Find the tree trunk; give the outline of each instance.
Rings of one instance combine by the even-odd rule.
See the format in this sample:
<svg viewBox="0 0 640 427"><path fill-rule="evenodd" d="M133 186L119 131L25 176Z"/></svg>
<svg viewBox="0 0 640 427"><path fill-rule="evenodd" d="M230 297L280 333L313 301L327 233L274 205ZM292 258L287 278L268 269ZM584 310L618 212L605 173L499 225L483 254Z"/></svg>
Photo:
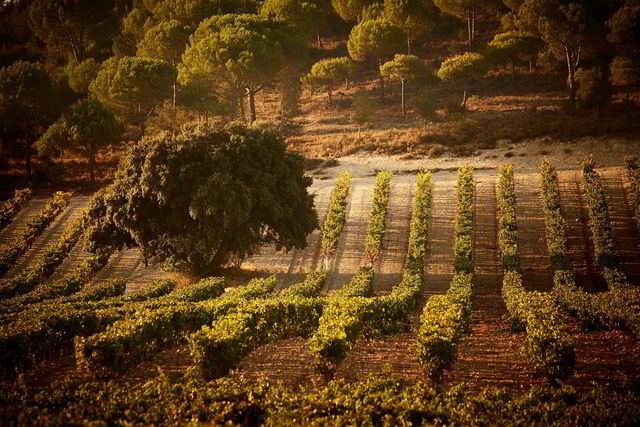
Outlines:
<svg viewBox="0 0 640 427"><path fill-rule="evenodd" d="M410 55L411 53L411 43L409 34L407 34L407 54Z"/></svg>
<svg viewBox="0 0 640 427"><path fill-rule="evenodd" d="M240 108L241 121L246 122L245 107L245 105L244 96L240 96L238 100L238 104Z"/></svg>
<svg viewBox="0 0 640 427"><path fill-rule="evenodd" d="M319 31L317 31L317 39L318 49L321 49L322 47L322 45Z"/></svg>
<svg viewBox="0 0 640 427"><path fill-rule="evenodd" d="M253 89L249 90L249 98L250 118L250 123L251 123L255 122L256 118L255 97L255 92Z"/></svg>
<svg viewBox="0 0 640 427"><path fill-rule="evenodd" d="M465 88L463 95L463 99L461 105L461 107L466 108L467 96L467 91Z"/></svg>
<svg viewBox="0 0 640 427"><path fill-rule="evenodd" d="M378 69L380 84L380 100L382 101L384 98L384 78L380 72L381 63L381 59L379 59L378 62L379 66Z"/></svg>
<svg viewBox="0 0 640 427"><path fill-rule="evenodd" d="M29 180L32 178L32 174L31 153L31 147L29 143L27 141L25 149L26 173L27 177Z"/></svg>
<svg viewBox="0 0 640 427"><path fill-rule="evenodd" d="M405 102L404 93L405 89L405 85L404 80L401 80L401 98L402 112L403 116L406 115Z"/></svg>
<svg viewBox="0 0 640 427"><path fill-rule="evenodd" d="M348 90L349 88L349 80L347 76L345 79L345 89Z"/></svg>
<svg viewBox="0 0 640 427"><path fill-rule="evenodd" d="M475 39L476 31L475 27L476 19L476 14L475 10L473 11L472 11L471 30L471 45L472 49L475 43Z"/></svg>
<svg viewBox="0 0 640 427"><path fill-rule="evenodd" d="M93 140L90 143L89 152L89 156L90 176L90 180L92 184L95 183L95 154L96 156L95 149L95 144Z"/></svg>
<svg viewBox="0 0 640 427"><path fill-rule="evenodd" d="M574 111L576 108L576 95L575 72L575 65L571 54L568 48L565 48L566 53L568 70L569 76L569 100L570 106Z"/></svg>
<svg viewBox="0 0 640 427"><path fill-rule="evenodd" d="M331 87L328 87L328 92L329 106L331 107L333 106L332 99L332 91Z"/></svg>
<svg viewBox="0 0 640 427"><path fill-rule="evenodd" d="M227 230L220 244L216 253L211 261L211 263L214 269L220 268L224 266L223 264L229 252L229 248L231 243L227 237L234 234L229 230Z"/></svg>
<svg viewBox="0 0 640 427"><path fill-rule="evenodd" d="M469 8L467 12L468 14L467 18L468 42L470 49L473 45L472 26L472 24L471 9Z"/></svg>
<svg viewBox="0 0 640 427"><path fill-rule="evenodd" d="M362 139L361 138L361 125L358 125L358 140Z"/></svg>

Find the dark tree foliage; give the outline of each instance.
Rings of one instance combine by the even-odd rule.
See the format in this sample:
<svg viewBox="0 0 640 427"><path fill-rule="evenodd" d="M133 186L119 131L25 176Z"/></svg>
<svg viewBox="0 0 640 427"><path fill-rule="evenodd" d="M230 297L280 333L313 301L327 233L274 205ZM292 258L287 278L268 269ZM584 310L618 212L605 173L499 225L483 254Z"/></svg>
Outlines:
<svg viewBox="0 0 640 427"><path fill-rule="evenodd" d="M47 72L38 64L20 61L10 66L0 69L0 128L0 138L2 142L4 154L6 141L13 142L12 151L21 154L25 159L27 176L31 178L31 169L32 145L34 141L59 114L64 105L60 100L60 89L52 80Z"/></svg>
<svg viewBox="0 0 640 427"><path fill-rule="evenodd" d="M47 47L55 58L57 52L68 58L72 58L79 63L88 57L98 55L110 47L115 31L117 31L119 18L117 14L119 4L118 0L34 0L31 5L29 13L29 22L33 32Z"/></svg>
<svg viewBox="0 0 640 427"><path fill-rule="evenodd" d="M312 180L304 174L302 156L287 152L283 137L273 132L234 124L221 128L208 123L201 123L184 129L175 139L165 135L147 139L132 147L122 161L113 184L95 198L89 210L90 221L88 239L92 250L108 247L118 248L137 246L149 262L199 275L210 275L228 262L240 260L258 251L262 245L273 244L278 248L304 248L308 234L319 226L312 196L307 192Z"/></svg>

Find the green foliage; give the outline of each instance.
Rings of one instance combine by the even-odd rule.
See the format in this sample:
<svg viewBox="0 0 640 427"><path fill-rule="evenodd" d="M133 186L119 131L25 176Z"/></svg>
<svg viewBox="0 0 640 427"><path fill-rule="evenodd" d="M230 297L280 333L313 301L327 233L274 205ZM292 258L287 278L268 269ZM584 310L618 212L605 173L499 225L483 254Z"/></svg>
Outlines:
<svg viewBox="0 0 640 427"><path fill-rule="evenodd" d="M132 57L113 57L102 63L96 79L90 84L89 92L99 101L124 118L128 122L143 127L144 122L153 112L154 108L170 95L170 90L176 77L176 71L174 67L161 60Z"/></svg>
<svg viewBox="0 0 640 427"><path fill-rule="evenodd" d="M453 425L486 425L499 426L544 424L551 426L581 425L587 422L598 425L634 426L640 416L639 396L636 381L606 386L595 386L587 391L578 392L572 386L550 387L538 386L528 390L490 389L467 391L460 388L446 389L435 387L423 381L390 376L358 382L333 381L326 385L302 392L298 389L264 380L252 381L231 377L209 382L199 381L170 381L164 374L147 380L133 383L125 381L87 381L83 378L72 379L36 390L27 390L15 383L3 385L5 420L10 424L33 424L47 413L47 422L53 425L101 424L112 425L139 424L143 425L204 423L213 425L252 424L277 425L305 424L330 425L372 425L381 421L404 425L427 425L444 422Z"/></svg>
<svg viewBox="0 0 640 427"><path fill-rule="evenodd" d="M205 301L197 303L181 298L175 300L171 294L164 298L168 301L173 299L172 303L160 306L137 310L135 316L122 318L102 332L92 335L85 339L76 340L76 356L82 368L94 371L105 369L113 371L125 371L164 346L177 340L230 313L247 299L262 298L275 288L275 276L268 279L255 279L244 287L226 293L218 298L223 292L224 279L207 279L199 285L206 290L197 292L199 297L206 297Z"/></svg>
<svg viewBox="0 0 640 427"><path fill-rule="evenodd" d="M257 13L258 8L257 1L253 0L160 0L150 8L156 20L163 21L176 20L182 24L195 27L204 20L214 15L223 14Z"/></svg>
<svg viewBox="0 0 640 427"><path fill-rule="evenodd" d="M260 7L260 15L267 17L274 17L290 23L295 26L299 33L305 35L308 41L316 36L323 22L322 21L323 12L320 6L313 1L285 0L265 0Z"/></svg>
<svg viewBox="0 0 640 427"><path fill-rule="evenodd" d="M472 281L473 273L456 273L453 277L449 289L445 295L434 295L429 298L424 308L421 320L421 324L417 339L417 356L424 369L431 378L440 378L444 369L450 368L456 360L458 346L462 338L469 328L471 317Z"/></svg>
<svg viewBox="0 0 640 427"><path fill-rule="evenodd" d="M31 4L29 14L29 24L35 36L42 41L52 55L62 50L65 56L71 57L79 63L85 60L88 56L97 54L109 44L117 26L115 21L117 16L114 12L117 0L92 1L76 0L34 0Z"/></svg>
<svg viewBox="0 0 640 427"><path fill-rule="evenodd" d="M482 77L486 72L487 70L485 58L479 53L466 52L466 53L448 58L443 62L437 74L440 79L446 81L454 81L465 82L473 79Z"/></svg>
<svg viewBox="0 0 640 427"><path fill-rule="evenodd" d="M367 233L365 245L365 252L369 262L372 266L378 258L382 249L385 229L386 225L387 210L388 206L391 184L392 173L384 171L378 173L374 189L374 193L371 210L367 222Z"/></svg>
<svg viewBox="0 0 640 427"><path fill-rule="evenodd" d="M420 271L422 265L426 254L428 233L428 222L431 211L432 203L432 174L428 171L422 171L418 173L416 180L416 190L413 203L409 235L408 250L406 264L406 269Z"/></svg>
<svg viewBox="0 0 640 427"><path fill-rule="evenodd" d="M633 0L627 0L624 5L617 10L607 23L609 29L608 40L613 43L618 44L637 44L640 39L640 4Z"/></svg>
<svg viewBox="0 0 640 427"><path fill-rule="evenodd" d="M581 69L577 71L575 77L577 85L577 89L576 96L579 106L593 109L596 116L600 108L608 104L612 93L612 89L609 76L604 72L596 67L591 69Z"/></svg>
<svg viewBox="0 0 640 427"><path fill-rule="evenodd" d="M350 22L354 22L358 20L364 7L369 6L377 2L375 0L331 0L332 5L336 13L344 20Z"/></svg>
<svg viewBox="0 0 640 427"><path fill-rule="evenodd" d="M293 297L311 298L318 296L325 285L327 277L327 273L324 271L316 271L308 274L303 282L289 286L288 288L281 292L280 296Z"/></svg>
<svg viewBox="0 0 640 427"><path fill-rule="evenodd" d="M346 221L347 195L348 197L352 176L350 173L342 173L339 176L334 189L332 193L325 221L322 227L322 238L321 243L322 253L324 257L332 257L337 249L339 239Z"/></svg>
<svg viewBox="0 0 640 427"><path fill-rule="evenodd" d="M446 295L431 296L424 307L421 319L421 324L417 340L417 357L427 374L434 379L440 379L444 369L450 368L456 359L457 348L463 335L468 331L470 325L473 269L472 249L473 201L474 186L473 177L473 167L464 165L458 172L455 234L454 247L455 263L454 267L455 272Z"/></svg>
<svg viewBox="0 0 640 427"><path fill-rule="evenodd" d="M556 304L553 293L527 292L522 283L522 279L519 271L519 255L517 243L517 231L515 219L515 192L512 165L505 165L499 169L497 195L499 222L498 241L501 252L502 262L505 272L502 291L503 297L515 329L522 328L526 329L526 345L529 358L536 372L552 381L565 378L570 375L575 365L575 343L566 326L566 320Z"/></svg>
<svg viewBox="0 0 640 427"><path fill-rule="evenodd" d="M92 98L85 98L73 104L67 112L55 123L48 130L37 143L38 151L42 156L52 152L56 149L67 149L79 153L86 158L90 166L90 172L91 182L95 181L95 158L100 149L119 143L123 130L122 126L111 112L98 101Z"/></svg>
<svg viewBox="0 0 640 427"><path fill-rule="evenodd" d="M520 265L520 260L518 244L518 235L515 208L516 201L513 177L513 169L512 165L503 165L499 167L497 187L498 195L499 226L498 237L498 244L500 251L501 260L504 268L508 271L516 271Z"/></svg>
<svg viewBox="0 0 640 427"><path fill-rule="evenodd" d="M393 60L386 62L380 67L380 71L383 77L385 77L405 82L409 81L424 82L435 81L435 76L432 70L425 65L417 56L413 55L396 54Z"/></svg>
<svg viewBox="0 0 640 427"><path fill-rule="evenodd" d="M384 17L391 22L404 30L407 38L408 48L408 53L410 53L410 41L415 39L433 30L437 24L438 12L431 1L419 0L384 0Z"/></svg>
<svg viewBox="0 0 640 427"><path fill-rule="evenodd" d="M637 63L637 62L630 58L621 56L617 56L612 60L610 67L611 77L612 81L622 83L627 93L627 100L631 85L632 87L640 83L640 68Z"/></svg>
<svg viewBox="0 0 640 427"><path fill-rule="evenodd" d="M297 336L308 336L317 328L324 304L321 299L287 296L240 304L235 311L215 321L211 327L205 326L188 338L194 363L190 372L205 379L217 378L225 375L241 361L244 356L260 345Z"/></svg>
<svg viewBox="0 0 640 427"><path fill-rule="evenodd" d="M584 189L586 196L586 202L589 213L589 224L593 240L596 261L599 267L603 270L603 274L610 289L627 286L626 279L619 269L620 263L619 257L615 249L612 226L609 219L608 204L603 184L599 175L595 170L595 162L591 156L582 163L583 171Z"/></svg>
<svg viewBox="0 0 640 427"><path fill-rule="evenodd" d="M146 139L131 148L122 161L113 183L105 191L98 193L89 211L88 241L91 249L138 246L147 260L170 269L187 270L198 275L209 275L231 260L242 259L257 252L260 247L272 244L279 248L305 247L307 235L318 226L313 200L307 190L312 180L304 174L302 157L288 152L282 136L267 129L248 128L235 123L222 128L209 122L184 128L176 137L164 135Z"/></svg>
<svg viewBox="0 0 640 427"><path fill-rule="evenodd" d="M84 224L85 218L82 214L78 219L71 223L64 231L56 243L50 246L34 266L20 272L13 277L0 282L0 299L4 299L9 298L32 291L37 286L47 279L64 260L80 239L84 231Z"/></svg>
<svg viewBox="0 0 640 427"><path fill-rule="evenodd" d="M33 192L27 188L20 190L15 190L14 197L3 203L0 209L0 231L9 224L15 216L27 203L33 196Z"/></svg>
<svg viewBox="0 0 640 427"><path fill-rule="evenodd" d="M473 197L475 185L473 179L473 167L470 165L465 165L460 168L458 172L457 191L456 196L457 200L456 205L455 235L454 246L454 271L464 273L473 273Z"/></svg>
<svg viewBox="0 0 640 427"><path fill-rule="evenodd" d="M356 61L366 61L371 60L377 62L380 66L385 58L401 50L404 37L400 28L385 19L370 20L363 21L352 28L347 45L350 57Z"/></svg>
<svg viewBox="0 0 640 427"><path fill-rule="evenodd" d="M488 45L490 51L487 56L495 62L499 64L507 62L513 64L520 60L531 60L536 58L542 47L540 42L536 38L525 36L516 31L510 31L496 34L493 39Z"/></svg>
<svg viewBox="0 0 640 427"><path fill-rule="evenodd" d="M640 167L638 163L637 157L631 156L626 158L626 167L630 185L630 196L633 208L633 216L639 230L640 228Z"/></svg>
<svg viewBox="0 0 640 427"><path fill-rule="evenodd" d="M547 245L547 251L551 261L552 267L556 270L563 270L569 268L569 261L567 253L567 238L564 218L562 214L559 184L556 169L547 161L545 160L540 163L541 181L541 186L543 190L544 203L543 207L545 224L545 234Z"/></svg>
<svg viewBox="0 0 640 427"><path fill-rule="evenodd" d="M358 125L358 139L360 139L360 131L362 127L369 123L375 111L375 104L368 94L365 90L358 90L354 95L353 108L354 110L351 116L351 120Z"/></svg>
<svg viewBox="0 0 640 427"><path fill-rule="evenodd" d="M182 55L188 42L191 30L178 22L173 20L171 21L164 21L148 29L137 46L137 55L143 57L157 59L167 62L176 66L181 60Z"/></svg>
<svg viewBox="0 0 640 427"><path fill-rule="evenodd" d="M347 57L324 59L317 62L313 65L310 71L304 78L305 83L310 84L314 89L319 88L326 91L329 97L330 105L332 105L332 91L336 85L353 75L355 71L355 65L351 59Z"/></svg>
<svg viewBox="0 0 640 427"><path fill-rule="evenodd" d="M445 13L452 16L462 19L466 19L470 13L478 15L485 14L493 9L495 2L488 0L433 0L434 4Z"/></svg>
<svg viewBox="0 0 640 427"><path fill-rule="evenodd" d="M37 237L43 233L44 231L63 211L67 206L71 197L71 193L56 192L51 200L34 218L30 220L26 227L19 236L17 236L11 244L4 248L0 254L0 275L4 275L13 265L17 259L29 249Z"/></svg>
<svg viewBox="0 0 640 427"><path fill-rule="evenodd" d="M208 82L212 91L226 102L234 114L240 102L245 95L249 96L251 117L251 121L255 121L255 104L253 97L267 84L274 80L285 66L303 61L307 53L307 46L291 25L286 22L252 15L222 15L209 18L202 22L190 40L190 44L184 53L180 67L180 83L186 84L199 80Z"/></svg>
<svg viewBox="0 0 640 427"><path fill-rule="evenodd" d="M564 379L571 374L575 366L575 343L568 331L566 324L567 320L555 303L553 293L527 292L522 284L522 279L520 273L513 271L508 271L505 275L503 281L503 296L514 325L526 328L526 344L528 356L536 372L550 380Z"/></svg>
<svg viewBox="0 0 640 427"><path fill-rule="evenodd" d="M64 70L67 77L69 86L75 93L83 95L88 93L90 84L95 78L97 76L100 65L97 61L92 58L90 58L78 63L72 60L68 63Z"/></svg>

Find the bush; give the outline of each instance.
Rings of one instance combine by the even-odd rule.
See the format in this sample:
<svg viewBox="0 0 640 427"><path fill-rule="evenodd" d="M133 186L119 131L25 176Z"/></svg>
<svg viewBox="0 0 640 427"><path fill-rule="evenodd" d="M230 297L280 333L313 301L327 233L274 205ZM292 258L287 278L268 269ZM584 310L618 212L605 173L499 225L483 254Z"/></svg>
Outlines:
<svg viewBox="0 0 640 427"><path fill-rule="evenodd" d="M22 190L16 190L13 198L5 202L0 209L0 230L4 229L12 220L15 216L26 204L33 196L33 192L29 189L24 189Z"/></svg>
<svg viewBox="0 0 640 427"><path fill-rule="evenodd" d="M578 105L584 108L588 108L592 109L595 117L599 115L602 108L608 105L612 92L612 88L607 74L598 68L585 70L581 69L577 71L575 76L577 85L576 98Z"/></svg>

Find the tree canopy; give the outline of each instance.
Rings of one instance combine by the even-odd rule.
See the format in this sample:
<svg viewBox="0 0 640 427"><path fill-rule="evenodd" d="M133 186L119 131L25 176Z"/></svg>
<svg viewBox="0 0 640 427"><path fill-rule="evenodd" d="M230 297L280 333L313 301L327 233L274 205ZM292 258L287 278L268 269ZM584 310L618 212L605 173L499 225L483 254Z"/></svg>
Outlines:
<svg viewBox="0 0 640 427"><path fill-rule="evenodd" d="M18 61L10 66L0 69L0 114L2 118L0 126L0 136L2 140L11 139L16 145L20 154L24 156L27 176L31 177L31 161L32 151L31 147L35 139L59 114L60 109L64 107L59 98L59 89L41 65L22 61Z"/></svg>
<svg viewBox="0 0 640 427"><path fill-rule="evenodd" d="M486 13L495 9L496 2L493 0L433 0L435 5L445 13L447 14L467 21L468 41L470 46L473 47L476 33L476 20Z"/></svg>
<svg viewBox="0 0 640 427"><path fill-rule="evenodd" d="M347 45L351 58L357 61L375 61L378 69L388 56L400 51L404 40L404 36L400 28L385 19L365 20L354 26L351 31ZM380 94L382 99L384 96L384 81L382 75L379 74L381 90Z"/></svg>
<svg viewBox="0 0 640 427"><path fill-rule="evenodd" d="M324 11L313 1L287 0L265 0L260 9L260 14L265 17L273 17L290 23L297 29L299 34L303 34L309 40L317 36L323 23L323 19Z"/></svg>
<svg viewBox="0 0 640 427"><path fill-rule="evenodd" d="M55 123L51 126L38 142L38 150L40 154L50 154L54 149L61 150L71 150L79 153L88 160L91 182L95 181L96 154L100 149L119 142L123 130L122 126L111 112L96 100L92 98L85 98L72 105L69 110Z"/></svg>
<svg viewBox="0 0 640 427"><path fill-rule="evenodd" d="M471 80L481 77L485 74L487 70L485 57L478 53L467 52L467 53L450 57L443 62L437 74L440 79L446 81L455 81L465 85L465 89L463 97L462 106L466 105L467 95L467 90L466 88Z"/></svg>
<svg viewBox="0 0 640 427"><path fill-rule="evenodd" d="M89 87L89 92L101 102L121 116L127 121L140 127L141 131L144 132L144 122L152 114L155 107L170 96L170 90L176 77L176 68L161 60L132 57L112 57L103 63L96 78Z"/></svg>
<svg viewBox="0 0 640 427"><path fill-rule="evenodd" d="M433 4L430 0L384 0L384 17L394 24L403 29L407 38L407 54L411 54L411 41L422 35L427 33L435 28L438 13Z"/></svg>
<svg viewBox="0 0 640 427"><path fill-rule="evenodd" d="M378 2L377 0L331 0L332 5L336 13L345 21L354 22L358 20L362 11L365 6L369 6L374 4Z"/></svg>
<svg viewBox="0 0 640 427"><path fill-rule="evenodd" d="M306 82L310 84L315 88L320 88L327 92L330 106L332 106L332 93L333 89L339 82L343 81L353 74L355 70L355 65L351 59L347 57L341 57L337 58L332 58L319 61L313 65L310 71L305 78Z"/></svg>
<svg viewBox="0 0 640 427"><path fill-rule="evenodd" d="M257 252L261 246L270 244L287 249L305 247L308 234L319 226L312 196L307 192L312 179L304 175L302 156L287 151L283 137L269 130L249 128L236 124L221 128L205 122L185 128L175 139L165 135L145 139L130 149L117 172L113 184L95 198L89 210L88 240L92 251L107 247L119 248L137 246L149 262L199 275L210 275L229 262L242 259Z"/></svg>
<svg viewBox="0 0 640 427"><path fill-rule="evenodd" d="M427 67L417 56L413 55L396 54L393 60L389 61L382 65L380 71L382 76L397 80L401 82L401 103L403 115L406 114L405 99L405 83L409 81L419 82L421 81L425 82L429 80L435 80L435 75L432 70Z"/></svg>
<svg viewBox="0 0 640 427"><path fill-rule="evenodd" d="M239 105L242 109L244 96L249 97L250 118L252 122L256 120L255 95L276 78L284 67L305 58L307 51L306 45L291 25L285 22L252 15L223 15L212 17L202 22L191 39L190 44L185 51L180 69L180 82L187 85L195 80L203 79L209 82L214 93L219 97L224 99L234 113Z"/></svg>

